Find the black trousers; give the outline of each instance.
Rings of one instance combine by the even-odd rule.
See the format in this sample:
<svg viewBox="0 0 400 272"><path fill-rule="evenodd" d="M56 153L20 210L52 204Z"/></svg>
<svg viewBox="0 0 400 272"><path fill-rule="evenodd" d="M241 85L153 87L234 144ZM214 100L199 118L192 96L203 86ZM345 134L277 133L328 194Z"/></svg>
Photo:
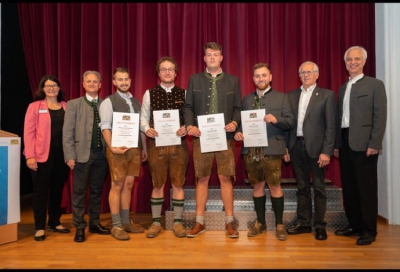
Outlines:
<svg viewBox="0 0 400 272"><path fill-rule="evenodd" d="M33 183L33 208L35 224L35 230L45 229L46 223L46 218L47 210L49 216L48 221L48 225L54 228L61 224L60 219L62 215L61 203L62 199L62 194L65 183L69 175L70 168L68 166L64 161L64 156L62 151L60 152L50 153L47 161L43 163L38 163L38 167L37 171L30 170Z"/></svg>
<svg viewBox="0 0 400 272"><path fill-rule="evenodd" d="M73 190L72 202L73 218L73 222L77 229L84 229L87 225L84 215L86 210L86 195L89 187L88 211L89 219L89 225L96 225L100 223L101 203L104 182L108 169L108 165L107 160L102 149L91 149L89 160L85 163L76 162L73 172L74 173Z"/></svg>
<svg viewBox="0 0 400 272"><path fill-rule="evenodd" d="M377 167L378 155L366 156L366 151L354 151L349 147L348 138L348 129L342 129L342 146L340 150L339 156L342 184L344 207L347 219L351 228L359 230L372 236L377 236L377 231L378 198L377 191Z"/></svg>
<svg viewBox="0 0 400 272"><path fill-rule="evenodd" d="M297 216L296 223L305 226L311 226L312 221L315 228L326 228L327 224L325 217L327 206L327 197L325 181L325 167L320 168L317 162L319 158L311 158L306 151L304 140L298 139L290 152L292 168L295 175L297 190L296 194L297 196ZM312 184L314 193L312 200L311 188L310 172L312 176ZM314 199L314 220L312 220L313 216L312 207L312 201Z"/></svg>

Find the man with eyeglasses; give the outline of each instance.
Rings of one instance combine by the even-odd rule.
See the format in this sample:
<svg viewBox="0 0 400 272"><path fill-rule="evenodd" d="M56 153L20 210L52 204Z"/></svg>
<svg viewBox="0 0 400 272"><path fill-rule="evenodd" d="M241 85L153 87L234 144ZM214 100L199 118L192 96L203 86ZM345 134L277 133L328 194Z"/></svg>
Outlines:
<svg viewBox="0 0 400 272"><path fill-rule="evenodd" d="M339 89L337 109L338 117L336 143L334 153L339 159L341 174L344 208L349 225L343 229L336 230L335 234L341 236L361 236L356 240L356 245L369 245L376 240L377 233L377 221L378 207L377 184L378 180L377 173L378 154L381 149L386 126L387 112L387 98L384 84L381 80L364 75L363 71L367 58L367 52L362 46L354 46L347 49L344 55L345 65L350 77Z"/></svg>
<svg viewBox="0 0 400 272"><path fill-rule="evenodd" d="M240 114L242 108L241 101L241 94L239 80L236 76L226 73L221 68L221 63L223 59L221 46L214 42L210 42L204 45L204 61L206 65L205 71L192 75L189 80L184 110L184 117L187 130L189 135L193 136L193 155L195 171L196 187L196 224L191 230L187 232L187 237L195 237L202 233L206 230L205 226L204 217L205 209L208 196L208 187L214 160L216 161L218 176L220 182L221 196L224 207L225 215L225 231L229 238L239 238L239 233L234 219L233 208L233 185L236 179L233 143L234 133L240 123ZM203 115L216 114L223 113L224 117L227 146L228 150L201 153L200 140L201 132L198 125L198 116Z"/></svg>
<svg viewBox="0 0 400 272"><path fill-rule="evenodd" d="M104 235L109 235L111 231L100 224L101 200L104 180L107 173L108 165L105 154L105 146L99 126L100 120L98 108L103 99L98 96L99 91L101 87L101 76L99 72L95 71L85 71L83 75L83 86L85 90L85 95L81 97L68 101L66 108L63 130L63 148L65 161L72 171L74 175L72 200L73 222L76 228L76 233L74 239L75 242L85 242L85 230L87 223L84 218L85 211L87 190L89 185L89 206L88 210L89 220L89 232Z"/></svg>
<svg viewBox="0 0 400 272"><path fill-rule="evenodd" d="M161 231L161 213L164 202L164 188L169 176L172 188L172 202L174 214L174 224L173 229L175 236L181 238L186 236L186 230L182 223L184 200L184 193L183 186L185 182L187 168L189 160L186 139L186 130L183 118L183 109L185 98L186 90L176 86L174 82L177 75L178 69L177 64L174 58L166 56L159 59L156 66L156 71L160 80L160 84L150 89L145 91L142 101L140 127L142 132L146 134L148 138L148 143L147 150L149 166L153 185L150 202L151 202L152 222L146 234L146 238L156 238ZM179 127L176 131L176 136L181 137L179 144L157 146L156 142L156 138L161 137L162 132L155 129L155 124L154 111L178 110L179 118Z"/></svg>
<svg viewBox="0 0 400 272"><path fill-rule="evenodd" d="M326 240L327 238L325 215L326 212L327 200L325 180L325 168L330 162L330 158L334 151L335 135L335 96L333 91L319 87L316 82L319 76L319 70L318 65L310 61L305 61L299 68L299 76L302 84L300 88L288 93L288 98L295 120L295 126L289 133L287 140L288 153L284 157L285 162L291 161L291 165L295 176L297 188L297 217L293 226L287 229L288 234L292 235L312 232L312 218L315 231L315 238L318 240ZM314 199L314 217L313 215L312 202ZM313 188L313 195L311 192L311 181ZM311 173L312 179L309 178Z"/></svg>
<svg viewBox="0 0 400 272"><path fill-rule="evenodd" d="M275 235L277 239L282 241L287 239L287 233L283 224L284 196L281 186L281 173L282 157L286 152L285 131L290 130L294 125L294 118L290 108L289 102L286 94L273 89L270 84L272 80L272 74L268 63L259 63L254 65L253 70L253 80L256 87L256 91L244 97L243 102L243 111L248 110L263 109L263 115L258 117L266 123L267 137L267 146L243 146L242 150L249 182L253 188L253 198L256 215L256 219L255 223L248 231L247 236L252 237L257 236L267 231L267 227L265 215L266 211L266 201L265 184L268 184L272 206L275 216ZM242 126L239 126L238 132L234 136L235 140L243 142L246 136L242 132ZM252 116L254 119L258 116Z"/></svg>

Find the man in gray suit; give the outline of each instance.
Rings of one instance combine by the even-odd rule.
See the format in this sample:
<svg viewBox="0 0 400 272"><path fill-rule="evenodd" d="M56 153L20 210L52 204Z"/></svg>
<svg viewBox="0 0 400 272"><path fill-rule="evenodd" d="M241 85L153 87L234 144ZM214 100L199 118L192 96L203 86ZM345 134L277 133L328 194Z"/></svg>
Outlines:
<svg viewBox="0 0 400 272"><path fill-rule="evenodd" d="M246 114L244 111L259 109L264 109L263 116L252 116L261 119L266 123L268 146L243 146L242 150L249 182L253 188L253 198L256 214L256 221L254 225L248 232L247 236L252 237L257 236L267 230L265 216L266 209L265 206L266 201L265 186L266 182L269 188L272 206L275 216L275 234L278 240L287 240L287 234L283 222L284 200L284 195L281 186L281 173L282 157L286 152L285 131L294 127L294 118L286 94L272 89L269 83L273 80L269 65L265 63L259 63L254 65L253 72L253 80L256 87L256 91L244 97L242 105L243 110L241 114ZM242 134L242 126L240 126L238 131L233 138L238 141L243 141L246 135Z"/></svg>
<svg viewBox="0 0 400 272"><path fill-rule="evenodd" d="M101 76L99 72L95 71L86 71L83 75L83 86L86 92L84 96L68 101L66 108L63 130L63 143L64 157L65 161L74 174L72 202L73 218L73 222L76 228L76 233L74 239L75 242L85 242L85 228L87 224L84 218L87 188L89 184L89 232L101 234L105 235L110 234L110 230L102 226L100 222L101 200L104 180L107 172L108 164L105 156L104 145L100 129L98 125L100 121L98 111L98 107L102 99L97 95L101 86Z"/></svg>
<svg viewBox="0 0 400 272"><path fill-rule="evenodd" d="M335 234L340 236L361 235L356 242L357 245L369 245L376 239L377 231L378 198L377 193L377 168L378 154L382 147L382 143L386 126L387 112L387 101L385 87L381 80L363 75L363 68L367 59L367 52L362 46L353 46L346 51L344 57L346 68L349 73L349 80L340 87L337 107L338 117L335 156L339 157L341 175L344 206L349 225L343 229L336 230Z"/></svg>
<svg viewBox="0 0 400 272"><path fill-rule="evenodd" d="M285 161L291 161L292 168L296 179L297 191L297 217L294 226L287 229L289 235L305 233L309 233L313 230L311 224L312 218L312 202L310 173L311 173L314 196L314 218L313 223L315 230L315 238L318 240L327 240L325 215L326 211L327 199L325 184L325 168L330 162L330 156L333 155L335 140L335 96L333 91L319 87L316 82L319 76L319 68L314 62L306 61L299 68L299 75L302 85L300 88L288 93L289 102L293 111L296 124L294 128L290 131L287 144L289 153L285 157Z"/></svg>

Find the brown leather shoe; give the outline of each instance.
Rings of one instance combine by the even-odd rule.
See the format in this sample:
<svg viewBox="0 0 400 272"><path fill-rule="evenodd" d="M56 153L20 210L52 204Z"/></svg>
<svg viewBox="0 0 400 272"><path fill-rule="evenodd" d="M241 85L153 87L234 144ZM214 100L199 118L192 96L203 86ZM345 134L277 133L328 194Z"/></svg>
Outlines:
<svg viewBox="0 0 400 272"><path fill-rule="evenodd" d="M181 238L186 236L186 231L182 223L177 223L179 224L175 224L173 228L173 231L176 237Z"/></svg>
<svg viewBox="0 0 400 272"><path fill-rule="evenodd" d="M225 231L229 238L238 238L239 236L239 234L237 230L236 224L234 222L230 222L226 224Z"/></svg>
<svg viewBox="0 0 400 272"><path fill-rule="evenodd" d="M127 232L132 233L142 233L144 232L144 228L139 224L134 224L132 220L129 224L125 225L123 225L123 229Z"/></svg>
<svg viewBox="0 0 400 272"><path fill-rule="evenodd" d="M111 233L112 237L113 237L118 240L129 240L130 238L129 236L121 226L115 226L111 229Z"/></svg>
<svg viewBox="0 0 400 272"><path fill-rule="evenodd" d="M267 226L266 228L266 224L263 224L259 223L256 219L256 221L253 227L249 229L248 233L247 234L248 237L254 237L260 235L262 233L266 232Z"/></svg>
<svg viewBox="0 0 400 272"><path fill-rule="evenodd" d="M196 222L196 225L190 230L186 233L186 236L190 238L196 237L200 234L204 232L205 232L205 225L199 224L201 223Z"/></svg>

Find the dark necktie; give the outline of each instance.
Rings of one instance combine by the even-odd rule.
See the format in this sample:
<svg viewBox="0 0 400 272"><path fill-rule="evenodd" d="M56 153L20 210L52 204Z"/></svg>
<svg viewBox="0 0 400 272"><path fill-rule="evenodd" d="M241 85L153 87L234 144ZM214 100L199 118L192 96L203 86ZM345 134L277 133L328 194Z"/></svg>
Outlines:
<svg viewBox="0 0 400 272"><path fill-rule="evenodd" d="M92 147L96 148L100 148L102 147L101 138L101 130L99 126L100 120L99 114L97 106L97 100L95 99L92 100L92 105L94 112L94 120L92 138Z"/></svg>

